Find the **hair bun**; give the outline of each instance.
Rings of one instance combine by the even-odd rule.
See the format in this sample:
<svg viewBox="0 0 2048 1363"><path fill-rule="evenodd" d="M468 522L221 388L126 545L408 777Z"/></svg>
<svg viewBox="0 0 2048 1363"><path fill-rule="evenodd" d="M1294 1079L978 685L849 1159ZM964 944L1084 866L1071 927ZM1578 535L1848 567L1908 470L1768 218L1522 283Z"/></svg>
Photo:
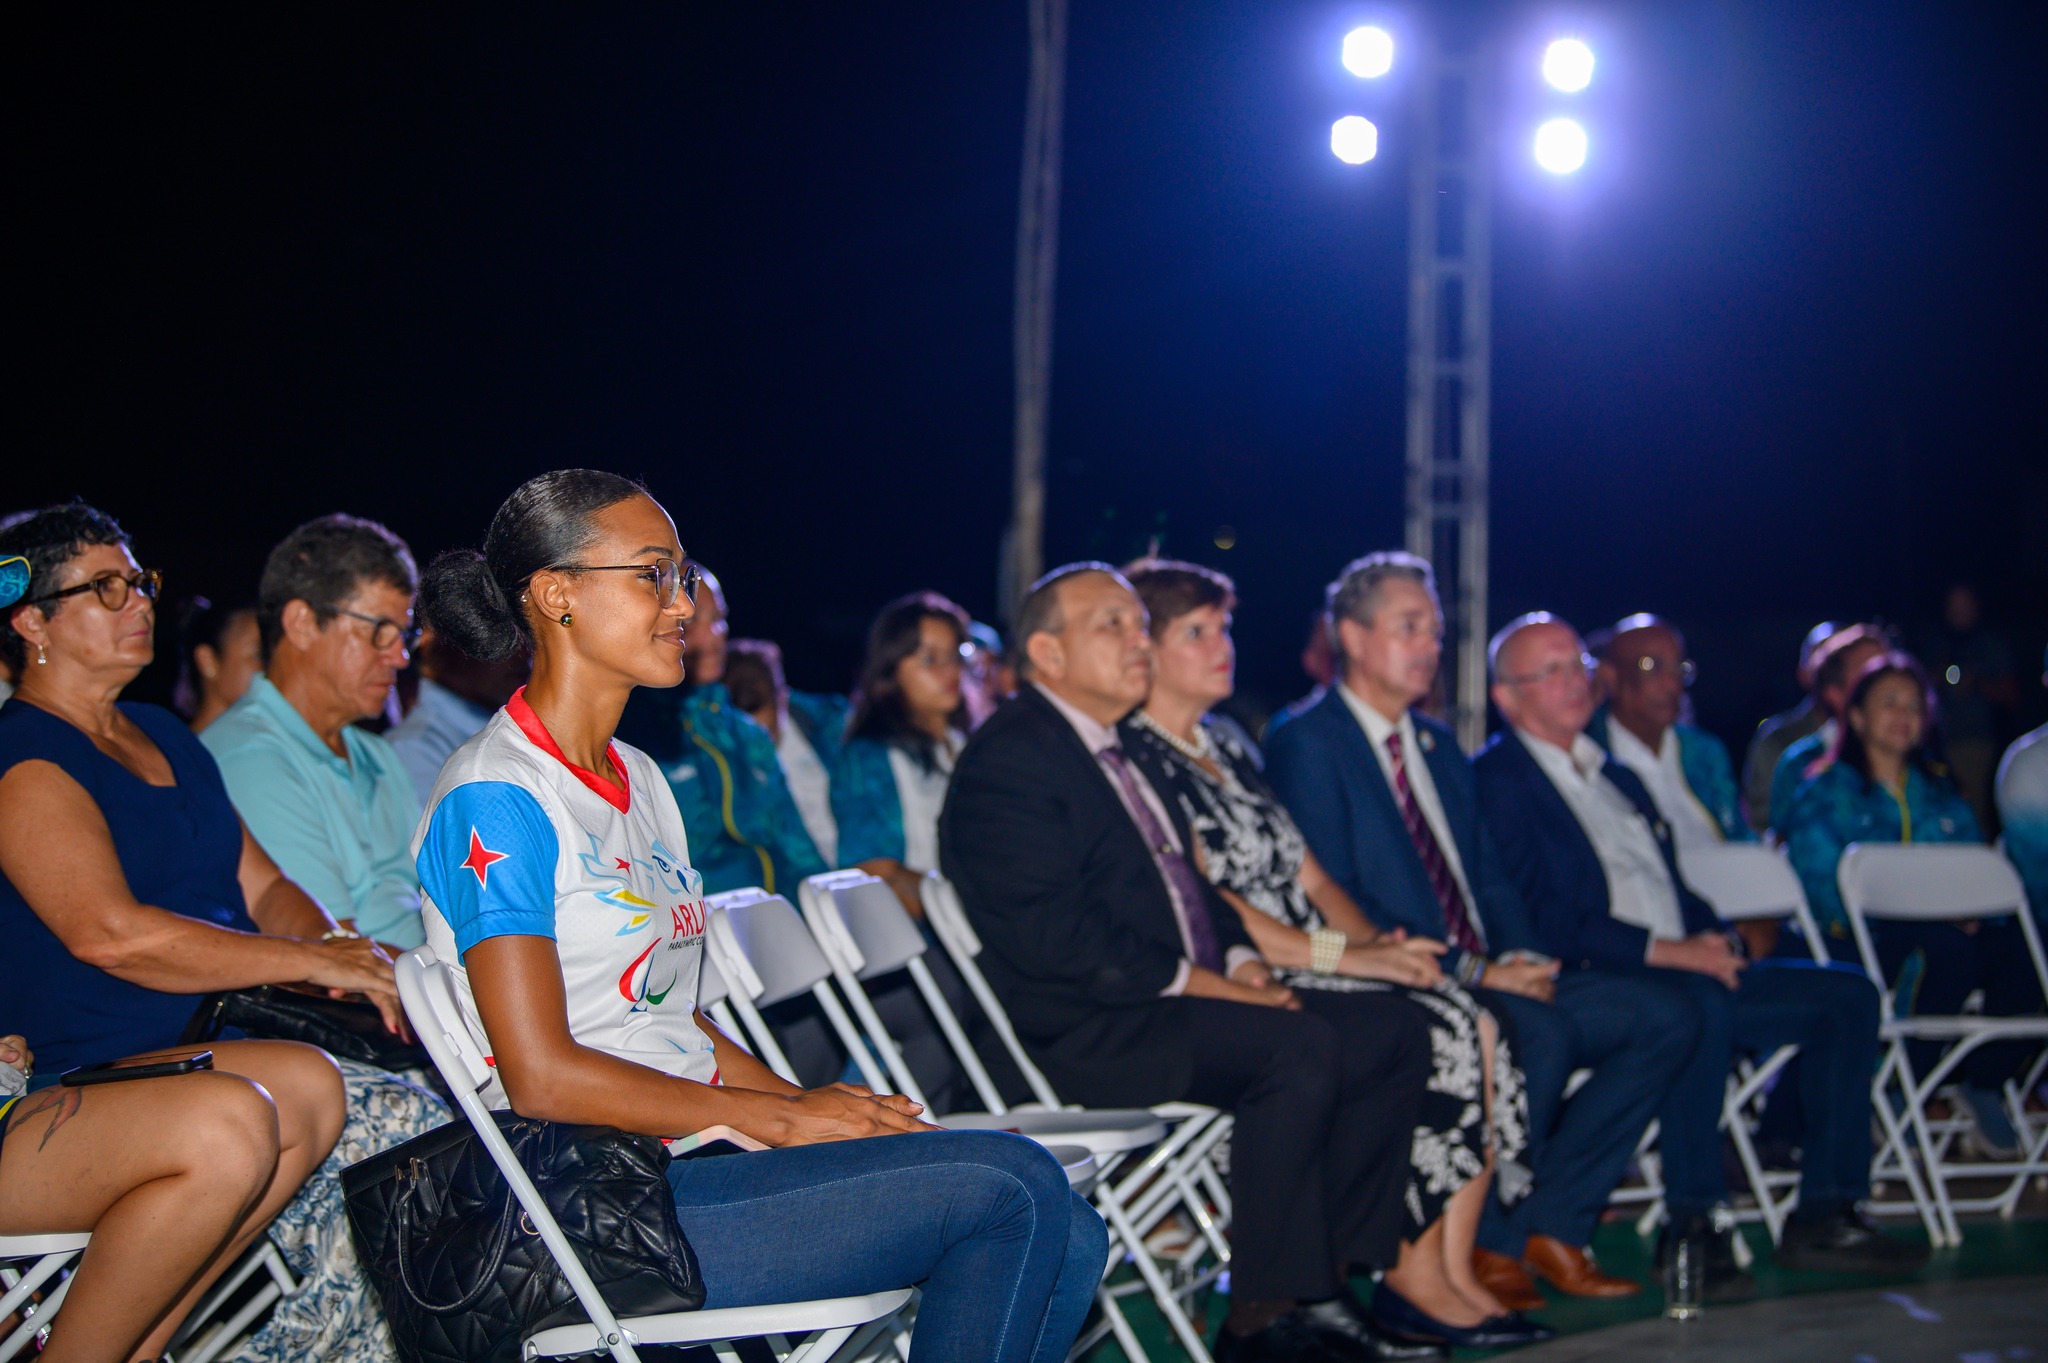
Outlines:
<svg viewBox="0 0 2048 1363"><path fill-rule="evenodd" d="M419 592L419 615L437 636L471 657L488 663L503 660L519 649L524 639L519 617L492 574L482 554L472 550L450 550L436 557L421 578Z"/></svg>

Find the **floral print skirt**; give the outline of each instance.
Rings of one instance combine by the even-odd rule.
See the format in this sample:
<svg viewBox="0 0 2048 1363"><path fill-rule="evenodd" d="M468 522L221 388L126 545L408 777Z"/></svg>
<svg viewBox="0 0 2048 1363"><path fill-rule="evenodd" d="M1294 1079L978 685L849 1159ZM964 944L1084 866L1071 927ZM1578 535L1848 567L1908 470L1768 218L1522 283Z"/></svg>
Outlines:
<svg viewBox="0 0 2048 1363"><path fill-rule="evenodd" d="M1498 1041L1493 1060L1494 1100L1489 1122L1479 1018L1484 1009L1467 991L1447 980L1435 988L1425 989L1289 969L1275 972L1289 988L1401 993L1428 1013L1433 1063L1419 1122L1411 1139L1410 1176L1403 1196L1412 1232L1417 1235L1440 1217L1449 1198L1483 1172L1489 1144L1495 1155L1495 1194L1510 1204L1527 1192L1531 1176L1518 1159L1528 1144L1527 1096L1522 1075L1514 1061L1509 1026L1496 1015Z"/></svg>
<svg viewBox="0 0 2048 1363"><path fill-rule="evenodd" d="M396 1356L381 1307L358 1265L345 1216L341 1179L342 1169L450 1121L452 1113L440 1098L402 1075L339 1059L347 1094L347 1116L335 1149L270 1226L270 1236L303 1286L297 1293L278 1302L273 1316L229 1359L239 1363L392 1363Z"/></svg>

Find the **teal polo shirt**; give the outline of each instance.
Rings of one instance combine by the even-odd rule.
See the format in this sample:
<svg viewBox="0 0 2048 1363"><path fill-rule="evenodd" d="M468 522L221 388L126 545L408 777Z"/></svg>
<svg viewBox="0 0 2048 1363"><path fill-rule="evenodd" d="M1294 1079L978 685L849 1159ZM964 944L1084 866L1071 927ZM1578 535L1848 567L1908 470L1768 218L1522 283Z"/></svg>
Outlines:
<svg viewBox="0 0 2048 1363"><path fill-rule="evenodd" d="M219 764L231 801L257 841L287 875L339 919L353 919L359 931L382 942L408 949L424 944L419 884L409 845L422 809L414 783L398 754L384 738L352 725L342 731L347 758L336 755L266 677L259 673L241 699L199 735Z"/></svg>

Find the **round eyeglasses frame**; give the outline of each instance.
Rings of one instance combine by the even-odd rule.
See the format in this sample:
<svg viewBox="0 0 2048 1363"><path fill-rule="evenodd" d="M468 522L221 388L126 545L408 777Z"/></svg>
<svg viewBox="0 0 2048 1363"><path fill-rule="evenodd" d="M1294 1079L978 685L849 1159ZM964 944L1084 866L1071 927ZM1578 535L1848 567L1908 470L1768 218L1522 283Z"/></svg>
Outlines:
<svg viewBox="0 0 2048 1363"><path fill-rule="evenodd" d="M420 625L402 625L387 618L374 616L336 606L326 606L325 610L332 614L351 618L373 626L370 641L374 650L384 652L394 644L402 641L405 651L409 654L413 652L422 633Z"/></svg>
<svg viewBox="0 0 2048 1363"><path fill-rule="evenodd" d="M23 604L38 605L90 592L95 593L101 605L111 611L120 611L128 602L131 591L152 602L158 598L162 584L162 573L154 569L143 569L131 574L109 573L102 574L84 583L29 598Z"/></svg>

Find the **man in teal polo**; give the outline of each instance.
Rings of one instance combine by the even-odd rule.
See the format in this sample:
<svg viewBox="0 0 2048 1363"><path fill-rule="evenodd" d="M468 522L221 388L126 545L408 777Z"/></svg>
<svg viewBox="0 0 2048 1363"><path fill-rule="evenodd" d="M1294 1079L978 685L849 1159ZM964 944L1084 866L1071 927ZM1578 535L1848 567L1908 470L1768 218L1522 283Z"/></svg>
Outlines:
<svg viewBox="0 0 2048 1363"><path fill-rule="evenodd" d="M415 562L402 539L375 522L336 513L300 526L274 549L265 565L258 596L264 668L243 697L200 736L220 766L230 797L255 839L290 878L321 902L341 926L400 949L422 945L419 885L408 845L421 811L420 797L399 755L386 740L358 726L384 712L414 639Z"/></svg>

